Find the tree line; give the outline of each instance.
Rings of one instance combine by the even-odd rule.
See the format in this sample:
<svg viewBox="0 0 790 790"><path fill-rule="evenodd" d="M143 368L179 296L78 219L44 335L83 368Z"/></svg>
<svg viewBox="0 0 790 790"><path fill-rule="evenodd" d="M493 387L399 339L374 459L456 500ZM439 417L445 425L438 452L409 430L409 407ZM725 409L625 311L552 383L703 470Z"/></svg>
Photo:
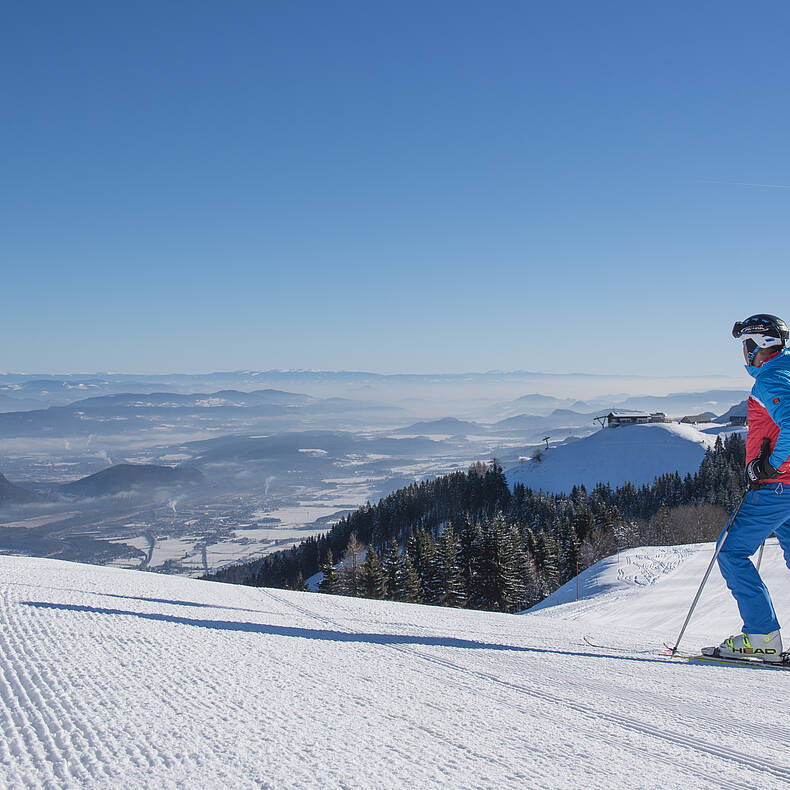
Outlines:
<svg viewBox="0 0 790 790"><path fill-rule="evenodd" d="M740 434L718 439L694 475L665 474L640 487L628 483L615 488L601 483L589 492L582 486L574 487L568 495L534 491L519 483L510 490L499 462L471 464L469 470L410 485L343 518L326 533L249 563L232 566L206 578L258 586L304 589L304 580L322 570L321 592L333 594L512 612L534 605L586 567L622 549L643 545L665 545L714 540L742 492L745 443Z"/></svg>

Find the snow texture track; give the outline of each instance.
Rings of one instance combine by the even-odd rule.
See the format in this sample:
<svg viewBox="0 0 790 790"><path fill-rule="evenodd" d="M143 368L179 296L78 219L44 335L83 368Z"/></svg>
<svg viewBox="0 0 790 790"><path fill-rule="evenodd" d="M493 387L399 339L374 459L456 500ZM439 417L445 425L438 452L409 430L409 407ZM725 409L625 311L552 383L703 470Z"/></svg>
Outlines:
<svg viewBox="0 0 790 790"><path fill-rule="evenodd" d="M536 615L517 617L213 584L152 574L0 556L0 786L12 788L192 788L498 788L720 787L722 776L737 776L740 788L782 788L790 785L790 727L763 717L790 688L782 673L743 672L729 667L682 665L638 653L650 646L626 633L634 653L616 654L583 643L589 624ZM739 726L731 726L736 706Z"/></svg>

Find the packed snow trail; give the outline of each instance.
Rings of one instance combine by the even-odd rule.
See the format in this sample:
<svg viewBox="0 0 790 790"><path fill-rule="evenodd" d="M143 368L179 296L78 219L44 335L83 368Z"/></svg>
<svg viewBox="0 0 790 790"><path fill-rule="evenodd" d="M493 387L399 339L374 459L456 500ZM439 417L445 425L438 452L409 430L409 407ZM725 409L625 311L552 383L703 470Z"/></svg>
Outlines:
<svg viewBox="0 0 790 790"><path fill-rule="evenodd" d="M780 788L790 785L790 727L783 716L768 715L790 692L790 676L730 667L686 665L636 651L652 648L672 634L606 627L606 636L634 649L632 656L590 647L582 640L594 620L569 618L570 604L534 615L514 616L224 585L133 571L8 556L0 558L0 787L418 788L720 787L722 776L736 776L740 787ZM637 587L646 611L650 594L684 576L683 556L662 581ZM680 619L688 600L674 602Z"/></svg>

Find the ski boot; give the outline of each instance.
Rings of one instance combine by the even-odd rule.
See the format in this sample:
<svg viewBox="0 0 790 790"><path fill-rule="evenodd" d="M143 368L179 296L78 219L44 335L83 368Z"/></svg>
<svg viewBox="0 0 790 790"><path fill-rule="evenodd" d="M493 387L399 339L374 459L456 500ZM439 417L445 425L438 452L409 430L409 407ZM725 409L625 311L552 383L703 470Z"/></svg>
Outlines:
<svg viewBox="0 0 790 790"><path fill-rule="evenodd" d="M726 659L757 660L769 663L783 663L787 660L783 655L783 650L780 632L776 630L768 634L752 634L742 633L738 635L730 636L718 646L701 648L702 655Z"/></svg>

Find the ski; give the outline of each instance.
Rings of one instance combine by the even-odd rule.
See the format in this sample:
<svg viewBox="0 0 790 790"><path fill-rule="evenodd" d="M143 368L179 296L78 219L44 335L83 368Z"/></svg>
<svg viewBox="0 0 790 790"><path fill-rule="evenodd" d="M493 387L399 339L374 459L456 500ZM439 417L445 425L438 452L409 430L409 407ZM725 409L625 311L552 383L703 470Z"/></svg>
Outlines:
<svg viewBox="0 0 790 790"><path fill-rule="evenodd" d="M652 649L646 650L636 650L613 645L600 644L586 635L582 638L586 644L592 647L626 655L641 655L650 654L669 659L678 659L684 662L695 663L708 663L760 669L790 670L790 656L780 663L765 662L755 659L748 659L726 658L715 656L710 656L682 651L673 652L673 646L664 642L665 651Z"/></svg>
<svg viewBox="0 0 790 790"><path fill-rule="evenodd" d="M671 653L663 652L657 655L670 659L678 659L685 663L701 664L706 663L722 666L732 666L744 668L784 671L790 670L790 664L786 663L773 663L743 659L732 659L701 655L686 655L677 653L673 656Z"/></svg>
<svg viewBox="0 0 790 790"><path fill-rule="evenodd" d="M635 649L625 648L621 646L617 646L601 644L594 641L586 635L584 635L583 639L586 644L597 649L607 650L623 654L646 655L655 653L655 649Z"/></svg>
<svg viewBox="0 0 790 790"><path fill-rule="evenodd" d="M700 653L689 653L682 651L672 652L673 648L665 643L664 646L668 652L660 652L659 655L663 657L680 659L686 662L693 662L708 663L760 669L785 670L790 670L790 658L786 657L782 662L772 663L754 659L742 658L744 659L704 655Z"/></svg>
<svg viewBox="0 0 790 790"><path fill-rule="evenodd" d="M675 647L665 642L664 641L663 646L669 653L660 652L660 655L665 655L665 656L689 659L700 657L702 654L698 652L689 652L673 649Z"/></svg>

